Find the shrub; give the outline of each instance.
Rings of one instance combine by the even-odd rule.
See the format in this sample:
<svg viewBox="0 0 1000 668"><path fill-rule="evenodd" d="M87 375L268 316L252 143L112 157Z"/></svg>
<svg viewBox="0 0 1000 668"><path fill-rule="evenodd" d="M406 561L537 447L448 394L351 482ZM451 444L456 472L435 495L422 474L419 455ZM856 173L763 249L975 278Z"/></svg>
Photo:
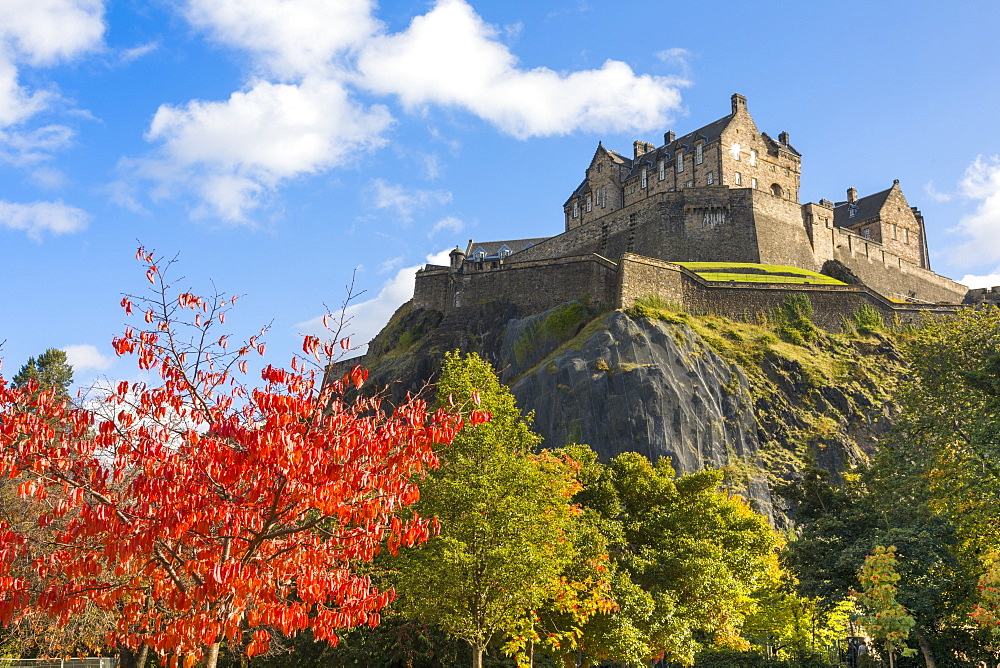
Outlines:
<svg viewBox="0 0 1000 668"><path fill-rule="evenodd" d="M869 304L866 303L861 305L853 317L853 323L857 331L862 334L869 334L884 331L885 327L885 323L882 315L879 311Z"/></svg>
<svg viewBox="0 0 1000 668"><path fill-rule="evenodd" d="M819 335L819 330L812 321L814 311L810 299L805 294L792 294L787 297L776 313L776 331L780 338L792 344L803 345L815 339Z"/></svg>

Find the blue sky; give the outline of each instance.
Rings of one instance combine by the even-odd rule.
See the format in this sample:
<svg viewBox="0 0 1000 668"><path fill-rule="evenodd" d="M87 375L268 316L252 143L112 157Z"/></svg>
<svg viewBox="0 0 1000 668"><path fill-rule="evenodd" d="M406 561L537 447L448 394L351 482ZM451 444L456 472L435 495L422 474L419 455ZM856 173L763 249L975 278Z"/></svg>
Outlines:
<svg viewBox="0 0 1000 668"><path fill-rule="evenodd" d="M99 377L132 378L134 362L115 359L109 340L125 326L119 299L148 285L133 257L137 241L167 257L180 256L173 274L184 288L245 294L227 324L245 336L270 323L268 362L284 364L328 305L339 305L353 272L362 295L355 308L356 343L368 339L412 291L412 271L430 257L469 240L545 236L562 231L562 203L578 183L598 141L627 154L634 139L657 141L670 128L681 134L728 114L732 92L743 93L762 132L787 131L803 158L801 201L842 200L848 186L868 195L899 181L910 203L924 211L934 270L975 286L1000 284L1000 63L995 50L1000 14L995 2L868 2L612 2L574 0L545 2L302 0L0 0L0 337L7 378L29 357L51 347L68 349L82 385Z"/></svg>

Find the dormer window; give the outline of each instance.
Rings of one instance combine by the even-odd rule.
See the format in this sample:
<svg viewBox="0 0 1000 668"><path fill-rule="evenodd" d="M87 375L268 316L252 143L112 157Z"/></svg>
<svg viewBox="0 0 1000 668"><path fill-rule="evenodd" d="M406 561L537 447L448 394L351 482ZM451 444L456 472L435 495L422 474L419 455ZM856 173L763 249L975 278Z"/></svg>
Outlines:
<svg viewBox="0 0 1000 668"><path fill-rule="evenodd" d="M849 218L853 218L857 215L858 211L858 205L854 203L850 203L848 206L848 210Z"/></svg>
<svg viewBox="0 0 1000 668"><path fill-rule="evenodd" d="M703 145L700 143L695 146L695 164L699 165L703 163Z"/></svg>
<svg viewBox="0 0 1000 668"><path fill-rule="evenodd" d="M503 259L507 257L512 254L512 250L506 245L503 245L499 250L497 254L500 259Z"/></svg>
<svg viewBox="0 0 1000 668"><path fill-rule="evenodd" d="M486 256L486 251L480 247L476 249L472 256L475 261L480 262L484 261Z"/></svg>
<svg viewBox="0 0 1000 668"><path fill-rule="evenodd" d="M749 164L752 166L756 166L757 162L757 153L754 149L749 152Z"/></svg>
<svg viewBox="0 0 1000 668"><path fill-rule="evenodd" d="M684 170L684 155L682 151L679 151L676 155L676 171L681 174Z"/></svg>
<svg viewBox="0 0 1000 668"><path fill-rule="evenodd" d="M665 178L666 167L665 166L665 160L659 160L659 180L664 180Z"/></svg>
<svg viewBox="0 0 1000 668"><path fill-rule="evenodd" d="M645 189L648 185L647 176L647 168L643 167L641 171L641 188Z"/></svg>

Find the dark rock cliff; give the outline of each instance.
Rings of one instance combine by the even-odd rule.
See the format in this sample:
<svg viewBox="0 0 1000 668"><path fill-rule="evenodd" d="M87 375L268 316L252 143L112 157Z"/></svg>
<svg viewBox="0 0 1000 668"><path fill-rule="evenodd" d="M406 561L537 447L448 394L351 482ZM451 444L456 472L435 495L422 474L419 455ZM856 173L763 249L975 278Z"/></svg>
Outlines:
<svg viewBox="0 0 1000 668"><path fill-rule="evenodd" d="M785 509L770 495L771 484L796 477L806 465L820 466L837 476L858 461L891 424L891 388L904 369L889 339L881 335L853 336L820 334L816 340L800 346L780 340L765 323L750 325L712 316L695 317L663 308L593 314L584 303L574 302L523 319L501 304L489 304L443 319L439 313L402 307L373 342L366 357L341 364L366 364L376 387L389 384L396 397L426 386L434 377L444 350L477 352L496 366L526 412L534 412L534 428L545 438L544 447L559 447L569 443L587 443L605 461L624 451L636 451L654 460L667 455L679 471L686 472L709 466L725 468L729 487L750 497L759 509L783 525Z"/></svg>

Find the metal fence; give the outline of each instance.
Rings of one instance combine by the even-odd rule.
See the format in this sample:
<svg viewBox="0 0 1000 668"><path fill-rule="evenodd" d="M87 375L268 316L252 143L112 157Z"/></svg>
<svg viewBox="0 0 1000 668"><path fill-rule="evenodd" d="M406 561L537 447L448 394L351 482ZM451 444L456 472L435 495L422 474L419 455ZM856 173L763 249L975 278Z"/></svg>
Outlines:
<svg viewBox="0 0 1000 668"><path fill-rule="evenodd" d="M83 658L52 658L22 659L0 658L0 668L118 668L118 658L100 657L85 657Z"/></svg>

